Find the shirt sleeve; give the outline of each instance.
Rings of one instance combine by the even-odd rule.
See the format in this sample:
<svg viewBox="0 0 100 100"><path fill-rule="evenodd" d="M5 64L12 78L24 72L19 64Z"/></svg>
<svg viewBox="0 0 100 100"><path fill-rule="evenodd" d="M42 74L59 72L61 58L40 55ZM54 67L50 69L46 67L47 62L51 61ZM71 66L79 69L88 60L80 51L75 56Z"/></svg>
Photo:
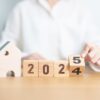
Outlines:
<svg viewBox="0 0 100 100"><path fill-rule="evenodd" d="M9 41L13 41L17 46L18 44L21 31L21 14L20 9L18 6L14 8L14 9L8 18L7 22L6 23L5 27L2 33L1 34L1 38L0 36L1 40L0 38L0 44L1 46L4 42Z"/></svg>

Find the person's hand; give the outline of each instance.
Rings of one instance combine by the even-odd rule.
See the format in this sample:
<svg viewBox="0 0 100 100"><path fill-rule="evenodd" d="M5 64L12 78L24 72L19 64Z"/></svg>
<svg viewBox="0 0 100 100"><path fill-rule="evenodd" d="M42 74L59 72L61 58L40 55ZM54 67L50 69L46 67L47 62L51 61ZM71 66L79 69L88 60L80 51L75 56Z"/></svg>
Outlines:
<svg viewBox="0 0 100 100"><path fill-rule="evenodd" d="M91 63L96 65L99 66L100 66L100 47L91 43L87 43L85 46L85 47L82 53L81 54L82 57L85 58L86 61L91 62Z"/></svg>
<svg viewBox="0 0 100 100"><path fill-rule="evenodd" d="M27 56L22 58L22 60L45 60L45 58L41 55L37 53L32 53L34 54L31 54Z"/></svg>

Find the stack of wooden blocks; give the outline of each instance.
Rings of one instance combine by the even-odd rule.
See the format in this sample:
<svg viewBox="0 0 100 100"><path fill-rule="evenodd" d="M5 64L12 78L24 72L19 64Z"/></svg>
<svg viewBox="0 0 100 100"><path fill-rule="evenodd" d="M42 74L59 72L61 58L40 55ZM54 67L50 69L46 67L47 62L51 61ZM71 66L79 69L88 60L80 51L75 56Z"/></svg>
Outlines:
<svg viewBox="0 0 100 100"><path fill-rule="evenodd" d="M69 60L52 61L44 60L27 60L21 61L22 54L20 50L16 47L14 43L8 41L8 42L5 43L0 49L0 77L12 77L10 76L16 77L20 77L22 72L24 77L28 76L35 77L65 77L70 75L71 76L79 76L83 74L85 69L85 63L84 58L81 58L81 56L71 56L67 59ZM21 67L22 64L22 69Z"/></svg>
<svg viewBox="0 0 100 100"><path fill-rule="evenodd" d="M29 76L34 77L59 77L74 76L79 76L83 75L85 68L85 63L84 58L82 58L79 56L71 56L67 59L69 60L52 61L44 60L24 60L22 66L23 64L22 70L24 78L25 77Z"/></svg>

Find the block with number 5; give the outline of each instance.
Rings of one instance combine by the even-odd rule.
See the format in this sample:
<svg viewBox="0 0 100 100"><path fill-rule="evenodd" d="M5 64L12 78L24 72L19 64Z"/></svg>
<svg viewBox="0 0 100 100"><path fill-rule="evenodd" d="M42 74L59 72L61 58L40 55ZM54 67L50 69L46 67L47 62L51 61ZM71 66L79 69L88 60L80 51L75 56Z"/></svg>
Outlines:
<svg viewBox="0 0 100 100"><path fill-rule="evenodd" d="M72 76L78 76L83 75L83 74L85 70L85 63L84 58L80 57L82 56L77 55L75 56L70 56L69 59L69 75Z"/></svg>

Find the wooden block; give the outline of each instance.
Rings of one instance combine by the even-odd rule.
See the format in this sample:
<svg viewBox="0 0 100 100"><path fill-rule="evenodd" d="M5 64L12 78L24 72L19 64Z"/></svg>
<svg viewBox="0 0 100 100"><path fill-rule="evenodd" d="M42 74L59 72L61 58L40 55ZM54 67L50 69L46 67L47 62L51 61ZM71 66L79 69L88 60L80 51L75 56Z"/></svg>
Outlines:
<svg viewBox="0 0 100 100"><path fill-rule="evenodd" d="M85 70L85 63L84 58L80 57L82 56L77 55L75 56L70 56L69 59L69 72L70 76L78 76L83 75L83 74Z"/></svg>
<svg viewBox="0 0 100 100"><path fill-rule="evenodd" d="M13 42L8 42L10 41L6 42L5 44L0 47L0 77L15 77L13 76L17 77L20 77L21 75L21 52L16 46Z"/></svg>
<svg viewBox="0 0 100 100"><path fill-rule="evenodd" d="M24 78L25 76L29 77L27 76L34 77L38 77L38 60L24 60L23 63L23 74Z"/></svg>
<svg viewBox="0 0 100 100"><path fill-rule="evenodd" d="M40 60L39 63L39 77L53 77L54 73L54 62L52 61Z"/></svg>
<svg viewBox="0 0 100 100"><path fill-rule="evenodd" d="M65 77L69 75L68 72L68 67L67 69L68 65L68 61L66 59L65 61L61 60L59 61L55 61L54 64L54 77Z"/></svg>

